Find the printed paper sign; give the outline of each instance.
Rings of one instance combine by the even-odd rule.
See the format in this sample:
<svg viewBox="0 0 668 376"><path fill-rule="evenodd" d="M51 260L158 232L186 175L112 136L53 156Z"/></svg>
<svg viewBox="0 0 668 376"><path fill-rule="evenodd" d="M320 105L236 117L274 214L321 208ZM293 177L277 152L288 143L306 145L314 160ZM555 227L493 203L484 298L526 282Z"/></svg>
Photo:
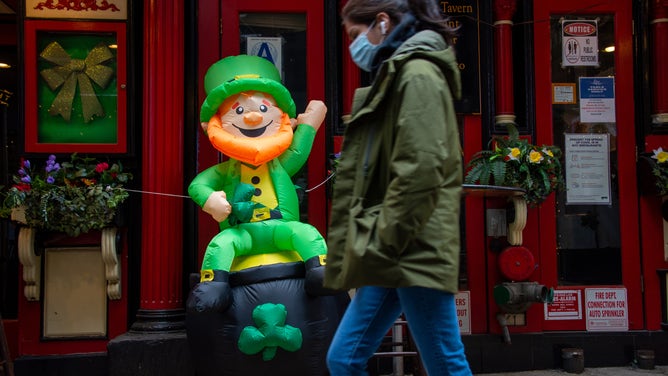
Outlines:
<svg viewBox="0 0 668 376"><path fill-rule="evenodd" d="M609 134L578 133L576 134L565 134L565 149L564 153L567 205L585 204L600 205L607 205L611 203L611 190L609 160Z"/></svg>
<svg viewBox="0 0 668 376"><path fill-rule="evenodd" d="M282 47L283 39L280 37L247 37L247 46L246 50L248 55L252 55L262 57L268 60L274 64L283 78L282 61Z"/></svg>
<svg viewBox="0 0 668 376"><path fill-rule="evenodd" d="M552 86L553 93L552 98L552 104L576 104L576 91L574 83L553 83Z"/></svg>
<svg viewBox="0 0 668 376"><path fill-rule="evenodd" d="M597 20L564 20L562 23L562 66L599 66L598 51Z"/></svg>
<svg viewBox="0 0 668 376"><path fill-rule="evenodd" d="M552 304L545 304L544 307L545 320L577 320L582 319L581 298L581 290L555 290Z"/></svg>
<svg viewBox="0 0 668 376"><path fill-rule="evenodd" d="M616 121L615 110L614 77L579 77L580 109L580 118L582 123L613 123Z"/></svg>
<svg viewBox="0 0 668 376"><path fill-rule="evenodd" d="M470 291L461 291L455 295L456 309L460 332L462 334L471 334L470 297Z"/></svg>
<svg viewBox="0 0 668 376"><path fill-rule="evenodd" d="M628 331L628 320L627 297L626 288L586 288L585 293L586 319L586 331Z"/></svg>

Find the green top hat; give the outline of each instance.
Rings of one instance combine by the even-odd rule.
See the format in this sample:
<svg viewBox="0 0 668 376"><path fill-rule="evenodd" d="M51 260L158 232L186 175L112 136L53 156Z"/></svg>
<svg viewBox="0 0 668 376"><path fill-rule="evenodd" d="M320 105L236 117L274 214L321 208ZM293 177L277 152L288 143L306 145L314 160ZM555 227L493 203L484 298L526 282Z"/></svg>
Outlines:
<svg viewBox="0 0 668 376"><path fill-rule="evenodd" d="M282 85L279 73L273 63L266 59L258 56L242 55L225 57L214 64L208 69L204 79L204 86L207 96L201 107L200 116L200 121L207 122L217 111L222 102L232 95L253 90L267 93L273 96L280 108L292 118L296 117L296 106L288 90Z"/></svg>

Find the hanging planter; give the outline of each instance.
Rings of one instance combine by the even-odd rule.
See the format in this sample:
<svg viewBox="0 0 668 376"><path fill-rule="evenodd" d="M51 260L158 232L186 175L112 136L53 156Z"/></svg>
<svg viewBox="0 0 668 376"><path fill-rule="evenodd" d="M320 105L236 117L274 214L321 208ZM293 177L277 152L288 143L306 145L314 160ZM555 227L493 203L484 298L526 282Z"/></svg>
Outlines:
<svg viewBox="0 0 668 376"><path fill-rule="evenodd" d="M544 146L540 147L530 144L527 140L519 138L519 134L514 124L507 124L508 137L495 137L489 142L493 149L480 151L475 154L467 165L464 183L469 184L504 186L521 188L525 191L524 198L528 206L536 206L544 201L549 194L557 190L562 190L564 186L561 162L560 163L561 151L557 146Z"/></svg>
<svg viewBox="0 0 668 376"><path fill-rule="evenodd" d="M637 165L638 183L641 194L646 195L650 195L663 196L668 195L668 153L660 147L652 152L653 154L646 153L639 156Z"/></svg>
<svg viewBox="0 0 668 376"><path fill-rule="evenodd" d="M22 159L18 172L13 178L15 184L5 192L1 214L29 227L48 232L61 232L73 237L95 230L100 230L113 224L120 204L127 198L129 193L122 186L132 178L131 174L123 172L120 164L109 164L105 162L99 162L91 158L82 158L73 153L69 162L57 163L54 154L49 157L43 169L34 171L29 160Z"/></svg>

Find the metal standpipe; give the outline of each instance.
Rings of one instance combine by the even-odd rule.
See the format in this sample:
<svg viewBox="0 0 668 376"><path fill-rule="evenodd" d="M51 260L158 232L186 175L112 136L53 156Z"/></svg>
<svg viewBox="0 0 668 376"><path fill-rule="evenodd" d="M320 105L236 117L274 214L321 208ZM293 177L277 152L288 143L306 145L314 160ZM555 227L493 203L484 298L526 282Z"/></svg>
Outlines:
<svg viewBox="0 0 668 376"><path fill-rule="evenodd" d="M502 328L504 343L511 344L510 335L505 315L507 313L521 313L526 312L533 303L552 303L554 296L554 289L535 282L504 282L495 286L493 290L493 296L501 311L496 317L498 322Z"/></svg>
<svg viewBox="0 0 668 376"><path fill-rule="evenodd" d="M511 313L519 313L524 312L534 303L552 303L554 296L554 289L535 282L505 282L494 286L493 295L496 302L504 312Z"/></svg>

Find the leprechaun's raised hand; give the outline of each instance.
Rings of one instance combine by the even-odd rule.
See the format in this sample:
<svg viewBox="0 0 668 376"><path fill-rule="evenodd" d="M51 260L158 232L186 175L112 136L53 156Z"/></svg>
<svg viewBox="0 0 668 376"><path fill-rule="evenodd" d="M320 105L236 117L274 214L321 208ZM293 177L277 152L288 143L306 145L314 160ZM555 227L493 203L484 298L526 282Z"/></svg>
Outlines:
<svg viewBox="0 0 668 376"><path fill-rule="evenodd" d="M311 100L308 105L304 113L298 115L296 121L297 124L304 124L308 125L312 127L317 131L322 124L325 118L327 112L327 108L324 102L317 100Z"/></svg>

